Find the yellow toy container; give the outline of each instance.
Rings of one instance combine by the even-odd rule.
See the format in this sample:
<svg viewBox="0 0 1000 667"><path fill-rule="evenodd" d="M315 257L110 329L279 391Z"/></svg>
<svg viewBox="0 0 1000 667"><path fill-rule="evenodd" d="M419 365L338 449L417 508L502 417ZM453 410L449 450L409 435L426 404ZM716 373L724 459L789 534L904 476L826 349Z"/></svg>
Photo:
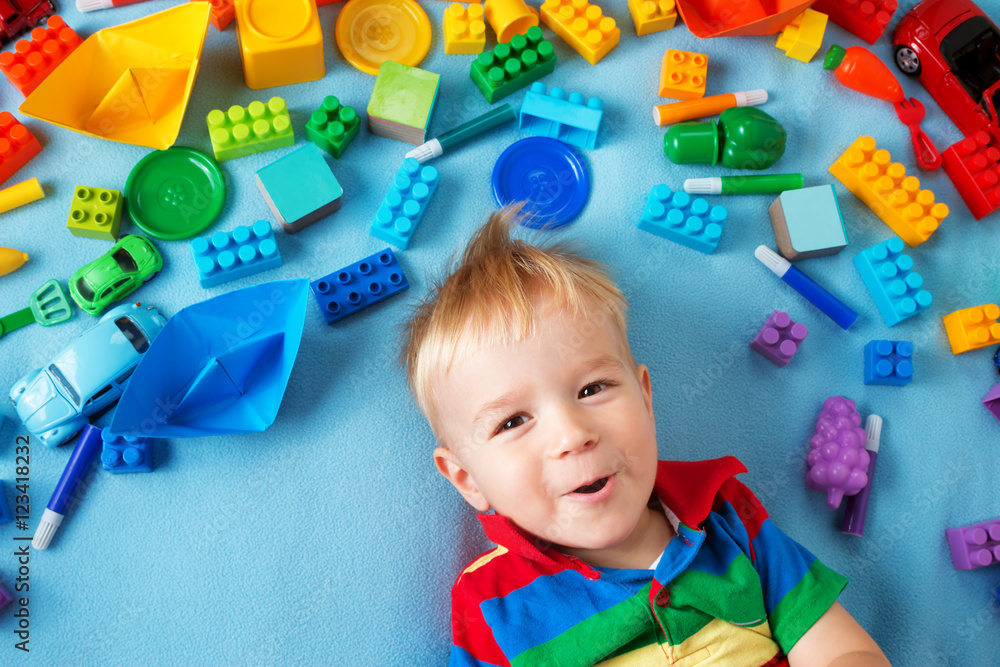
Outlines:
<svg viewBox="0 0 1000 667"><path fill-rule="evenodd" d="M539 18L536 10L526 4L524 0L485 0L484 7L486 17L497 36L497 43L508 43L514 35L525 33L531 27L539 25Z"/></svg>
<svg viewBox="0 0 1000 667"><path fill-rule="evenodd" d="M237 30L246 84L249 88L260 89L321 79L325 72L322 30L314 0L236 0L235 9Z"/></svg>

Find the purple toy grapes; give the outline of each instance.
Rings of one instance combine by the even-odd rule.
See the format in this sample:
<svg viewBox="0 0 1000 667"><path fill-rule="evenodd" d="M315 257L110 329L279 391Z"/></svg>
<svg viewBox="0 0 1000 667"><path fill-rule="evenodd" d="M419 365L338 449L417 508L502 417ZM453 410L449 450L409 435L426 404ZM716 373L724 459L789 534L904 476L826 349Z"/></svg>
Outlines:
<svg viewBox="0 0 1000 667"><path fill-rule="evenodd" d="M808 470L806 478L807 485L814 490L827 492L827 506L831 509L838 509L844 495L855 495L866 486L870 456L864 448L866 437L855 402L840 396L826 398L816 424L815 432L810 442L810 450L807 458Z"/></svg>

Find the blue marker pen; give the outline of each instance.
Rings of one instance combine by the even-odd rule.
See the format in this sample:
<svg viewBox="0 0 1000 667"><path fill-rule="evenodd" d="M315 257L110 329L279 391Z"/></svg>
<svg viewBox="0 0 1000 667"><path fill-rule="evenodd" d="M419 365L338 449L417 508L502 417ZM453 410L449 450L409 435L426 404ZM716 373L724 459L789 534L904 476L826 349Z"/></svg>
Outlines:
<svg viewBox="0 0 1000 667"><path fill-rule="evenodd" d="M755 250L755 255L762 263L846 331L856 321L858 314L786 260L766 246L762 245Z"/></svg>
<svg viewBox="0 0 1000 667"><path fill-rule="evenodd" d="M67 506L72 499L77 488L102 448L101 429L86 424L72 452L62 475L44 512L39 526L32 539L32 545L37 551L46 549L65 516Z"/></svg>

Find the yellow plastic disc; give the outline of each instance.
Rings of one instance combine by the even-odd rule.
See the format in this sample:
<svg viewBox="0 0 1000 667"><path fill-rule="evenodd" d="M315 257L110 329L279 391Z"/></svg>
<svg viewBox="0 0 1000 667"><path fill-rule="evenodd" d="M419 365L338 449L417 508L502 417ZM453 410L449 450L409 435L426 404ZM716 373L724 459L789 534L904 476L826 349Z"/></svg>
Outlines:
<svg viewBox="0 0 1000 667"><path fill-rule="evenodd" d="M432 28L426 12L413 0L349 0L342 9L336 22L335 37L339 48L346 60L359 70L377 76L381 62L389 60L412 66L418 65L428 52L431 42Z"/></svg>

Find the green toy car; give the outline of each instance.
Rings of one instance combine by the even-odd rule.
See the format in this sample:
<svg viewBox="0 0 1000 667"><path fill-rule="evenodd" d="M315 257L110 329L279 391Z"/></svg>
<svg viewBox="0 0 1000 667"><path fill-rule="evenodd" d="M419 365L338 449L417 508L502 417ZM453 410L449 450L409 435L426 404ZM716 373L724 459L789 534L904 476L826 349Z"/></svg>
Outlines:
<svg viewBox="0 0 1000 667"><path fill-rule="evenodd" d="M127 235L119 239L111 249L99 258L79 269L74 273L69 283L70 296L82 310L94 316L99 316L109 305L134 291L142 283L150 279L162 268L163 260L159 252L144 235Z"/></svg>

